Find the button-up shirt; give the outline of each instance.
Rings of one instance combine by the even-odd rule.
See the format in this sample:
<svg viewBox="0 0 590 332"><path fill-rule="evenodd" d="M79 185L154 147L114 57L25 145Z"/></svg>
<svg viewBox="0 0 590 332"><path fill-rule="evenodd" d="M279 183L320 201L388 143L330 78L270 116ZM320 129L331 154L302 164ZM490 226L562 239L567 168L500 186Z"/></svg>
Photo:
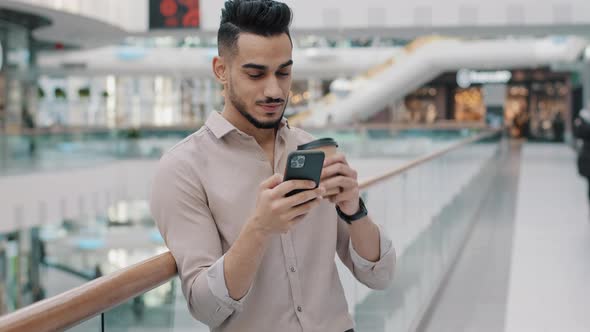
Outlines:
<svg viewBox="0 0 590 332"><path fill-rule="evenodd" d="M236 128L218 113L213 112L202 128L173 147L160 160L152 188L151 210L160 231L177 264L183 291L192 315L215 331L281 331L288 332L327 331L342 332L354 327L335 262L336 254L360 282L374 289L384 289L391 283L395 262L395 253L390 240L380 231L380 258L376 263L365 260L354 249L350 240L348 225L338 218L334 204L325 200L286 234L272 236L251 286L246 295L238 301L231 299L225 282L223 264L225 254L240 234L241 229L254 212L259 184L274 174L284 170L288 153L297 149L298 145L312 141L313 137L302 130L290 127L283 118L276 135L274 159L271 163L255 139Z"/></svg>

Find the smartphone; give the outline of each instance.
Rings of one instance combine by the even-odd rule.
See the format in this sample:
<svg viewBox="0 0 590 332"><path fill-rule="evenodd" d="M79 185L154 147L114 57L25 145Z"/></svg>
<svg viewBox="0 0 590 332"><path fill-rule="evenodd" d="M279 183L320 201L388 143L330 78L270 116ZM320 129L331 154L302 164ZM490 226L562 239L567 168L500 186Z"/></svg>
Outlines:
<svg viewBox="0 0 590 332"><path fill-rule="evenodd" d="M319 184L321 176L325 155L323 151L294 151L289 154L286 165L286 169L284 175L284 181L293 180L310 180L315 182L317 188ZM285 196L291 196L296 194L305 190L306 189L298 189L290 192Z"/></svg>

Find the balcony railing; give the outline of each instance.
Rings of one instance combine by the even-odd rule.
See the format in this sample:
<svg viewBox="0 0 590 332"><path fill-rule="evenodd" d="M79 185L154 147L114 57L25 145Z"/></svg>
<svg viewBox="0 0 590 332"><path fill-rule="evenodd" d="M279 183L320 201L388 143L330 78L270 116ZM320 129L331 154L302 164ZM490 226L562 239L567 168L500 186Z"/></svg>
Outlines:
<svg viewBox="0 0 590 332"><path fill-rule="evenodd" d="M340 263L338 267L349 305L354 315L359 330L369 331L362 327L363 316L370 314L371 320L382 319L381 330L412 331L417 328L466 238L479 206L485 195L487 186L493 179L499 154L501 150L501 132L494 129L460 141L440 150L364 181L360 185L362 194L374 219L382 224L382 228L392 239L399 257L395 280L391 288L383 292L372 291L355 281ZM177 278L175 261L170 253L166 252L137 264L94 280L74 289L31 305L0 318L0 331L55 331L66 330L90 319L97 325L97 330L107 331L111 325L124 330L133 326L141 328L141 320L124 321L115 317L122 314L116 308L128 301L142 297L146 293L162 285L175 282ZM162 311L165 315L176 310L178 315L189 315L186 308L174 308L174 301L165 301L169 307ZM376 301L386 301L379 306L370 305ZM177 319L170 319L166 324L174 325ZM189 318L183 321L193 321Z"/></svg>

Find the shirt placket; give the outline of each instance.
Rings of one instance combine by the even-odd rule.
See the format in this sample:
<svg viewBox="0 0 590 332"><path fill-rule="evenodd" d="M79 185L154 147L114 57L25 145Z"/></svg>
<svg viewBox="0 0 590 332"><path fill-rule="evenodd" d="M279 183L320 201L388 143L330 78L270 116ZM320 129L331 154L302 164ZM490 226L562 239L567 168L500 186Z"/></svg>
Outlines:
<svg viewBox="0 0 590 332"><path fill-rule="evenodd" d="M292 303L294 311L298 319L303 332L307 330L305 324L303 303L301 289L301 281L299 277L298 267L292 240L291 233L281 235L281 240L285 262L292 296Z"/></svg>
<svg viewBox="0 0 590 332"><path fill-rule="evenodd" d="M281 235L281 240L285 264L292 296L292 303L293 309L300 323L302 331L308 330L305 325L303 301L302 300L301 284L295 251L290 231L289 233ZM283 163L290 149L289 142L283 137L284 132L280 132L275 143L275 159L274 163L275 167L275 172L283 165L287 163ZM283 127L281 130L285 130ZM294 149L296 147L290 147Z"/></svg>

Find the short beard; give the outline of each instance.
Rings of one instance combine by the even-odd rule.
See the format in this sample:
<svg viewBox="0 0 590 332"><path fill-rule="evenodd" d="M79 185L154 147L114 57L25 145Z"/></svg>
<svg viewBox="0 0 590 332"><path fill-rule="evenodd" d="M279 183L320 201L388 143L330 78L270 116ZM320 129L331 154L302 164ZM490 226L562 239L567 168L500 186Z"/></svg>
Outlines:
<svg viewBox="0 0 590 332"><path fill-rule="evenodd" d="M227 93L229 101L247 121L251 123L255 128L260 129L277 129L281 122L286 109L288 103L286 101L280 117L277 120L268 122L262 122L253 117L251 114L246 111L247 108L244 102L233 93L233 87L230 80Z"/></svg>

